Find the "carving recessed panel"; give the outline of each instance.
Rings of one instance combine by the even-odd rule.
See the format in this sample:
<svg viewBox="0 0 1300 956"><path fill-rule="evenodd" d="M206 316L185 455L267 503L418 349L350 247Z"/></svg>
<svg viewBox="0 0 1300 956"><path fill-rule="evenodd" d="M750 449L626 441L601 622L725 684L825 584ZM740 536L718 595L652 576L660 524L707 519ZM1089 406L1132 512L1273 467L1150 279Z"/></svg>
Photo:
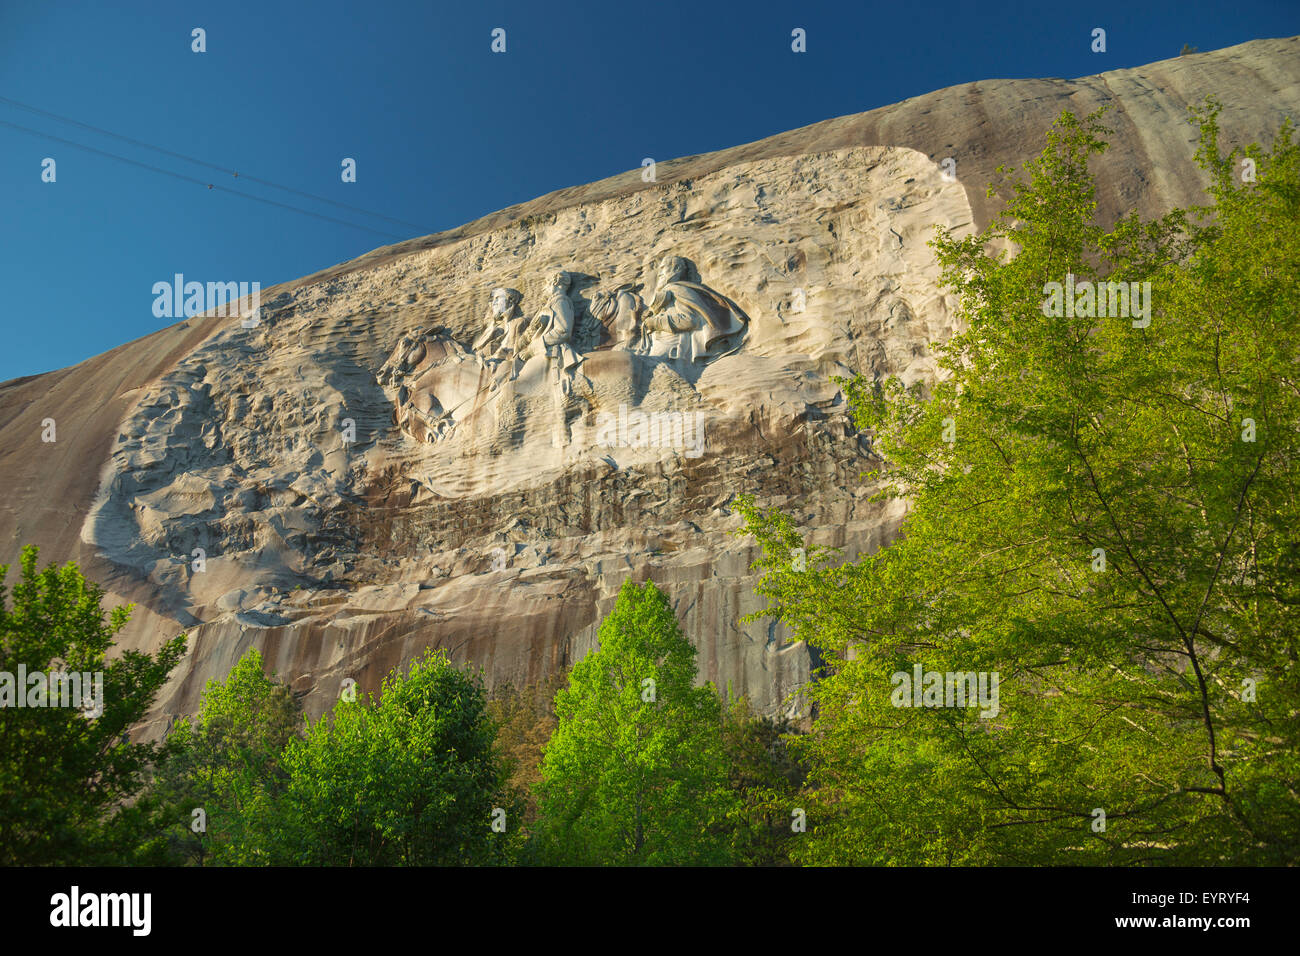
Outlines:
<svg viewBox="0 0 1300 956"><path fill-rule="evenodd" d="M750 320L732 299L699 281L692 261L672 254L658 261L652 294L644 297L641 284L626 283L586 295L576 292L573 272L560 270L547 277L545 298L528 314L522 294L510 287L494 287L482 328L468 348L437 329L403 335L376 377L394 403L396 424L406 435L420 442L437 443L457 435L471 420L496 432L513 417L516 400L552 408L557 434L567 443L569 421L585 412L593 382L587 377L586 359L592 352L608 350L631 353L628 364L602 363L595 375L630 374L651 381L659 364L691 383L710 362L741 349ZM577 341L578 318L586 315L599 325L601 344Z"/></svg>

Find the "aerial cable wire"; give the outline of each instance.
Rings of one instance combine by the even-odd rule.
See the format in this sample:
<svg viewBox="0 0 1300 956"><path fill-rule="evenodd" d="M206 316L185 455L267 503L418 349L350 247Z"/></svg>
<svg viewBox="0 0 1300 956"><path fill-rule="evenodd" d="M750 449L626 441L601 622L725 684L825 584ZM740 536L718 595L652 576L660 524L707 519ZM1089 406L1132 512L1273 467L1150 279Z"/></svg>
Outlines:
<svg viewBox="0 0 1300 956"><path fill-rule="evenodd" d="M199 179L60 137L6 121L0 119L0 125L58 142L79 149L100 155L181 180L250 200L266 204L322 220L366 231L400 241L404 241L412 237L396 235L356 223L317 213L291 205L226 187L205 182Z"/></svg>
<svg viewBox="0 0 1300 956"><path fill-rule="evenodd" d="M241 175L238 171L157 146L8 98L0 96L0 102L129 143L230 175L235 178L241 178L317 201L423 231L427 228L422 225L398 219L282 185L274 182L245 174Z"/></svg>

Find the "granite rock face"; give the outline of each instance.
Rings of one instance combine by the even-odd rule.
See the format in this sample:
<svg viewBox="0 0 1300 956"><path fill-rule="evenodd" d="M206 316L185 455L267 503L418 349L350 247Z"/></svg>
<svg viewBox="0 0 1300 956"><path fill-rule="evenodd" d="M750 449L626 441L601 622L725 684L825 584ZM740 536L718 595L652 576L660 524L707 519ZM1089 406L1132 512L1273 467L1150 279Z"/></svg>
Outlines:
<svg viewBox="0 0 1300 956"><path fill-rule="evenodd" d="M701 649L703 675L773 711L809 676L808 652L766 625L741 625L736 618L755 608L748 567L754 556L727 504L742 492L808 503L809 528L852 551L876 544L898 515L865 501L867 463L830 377L860 371L920 380L936 370L927 345L952 331L926 241L936 222L963 232L972 226L965 190L923 155L901 148L865 147L737 164L690 182L576 207L281 294L264 303L255 329L235 320L174 362L128 409L81 531L83 542L120 568L130 568L190 631L198 673L217 673L253 642L320 707L346 676L371 685L391 666L428 644L450 647L458 659L484 666L490 681L528 682L571 664L593 645L596 627L626 577L652 578L670 588L687 633ZM616 289L626 296L627 329L599 317Z"/></svg>
<svg viewBox="0 0 1300 956"><path fill-rule="evenodd" d="M28 541L42 545L42 560L76 560L117 599L138 603L125 645L148 648L185 629L191 650L157 707L149 729L196 707L201 689L254 645L319 715L349 677L373 691L386 671L432 644L483 670L489 682L528 683L570 666L594 645L596 628L625 578L653 579L668 591L700 656L701 677L748 696L763 711L796 713L811 660L778 626L738 620L755 608L752 542L737 536L731 501L745 492L793 511L812 540L856 555L886 542L901 520L900 506L871 503L870 463L831 377L856 373L926 382L937 371L931 346L953 333L952 303L938 292L930 240L937 225L963 236L989 219L984 187L999 162L1018 164L1041 150L1043 132L1060 111L1113 103L1114 146L1097 164L1102 218L1196 202L1203 185L1184 108L1212 92L1222 100L1225 140L1265 140L1300 103L1296 39L1269 40L1075 81L1001 81L958 87L715 154L659 164L659 183L642 183L637 172L549 196L440 235L411 241L263 293L257 326L222 316L197 317L66 370L0 384L0 468L8 493L0 509L7 561ZM40 443L40 421L58 419L59 442Z"/></svg>

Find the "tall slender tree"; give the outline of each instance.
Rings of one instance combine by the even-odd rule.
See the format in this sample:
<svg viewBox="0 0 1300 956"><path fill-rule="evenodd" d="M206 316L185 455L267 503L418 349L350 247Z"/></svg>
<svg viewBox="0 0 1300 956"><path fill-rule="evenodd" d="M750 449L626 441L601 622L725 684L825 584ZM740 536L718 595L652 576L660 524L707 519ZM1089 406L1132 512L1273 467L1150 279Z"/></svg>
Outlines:
<svg viewBox="0 0 1300 956"><path fill-rule="evenodd" d="M652 582L640 587L629 580L622 586L615 606L599 629L599 646L572 669L568 687L556 694L557 727L544 753L539 818L533 836L533 849L541 861L560 864L715 864L729 860L726 816L734 801L728 792L720 700L712 684L695 688L696 651L681 631L667 598Z"/></svg>
<svg viewBox="0 0 1300 956"><path fill-rule="evenodd" d="M264 673L262 657L256 649L249 649L223 681L209 680L197 718L183 718L172 728L149 791L150 798L159 808L159 824L169 836L170 848L181 858L197 863L230 864L256 862L262 850L270 808L286 787L289 775L283 765L283 753L289 742L303 734L303 711L287 685Z"/></svg>

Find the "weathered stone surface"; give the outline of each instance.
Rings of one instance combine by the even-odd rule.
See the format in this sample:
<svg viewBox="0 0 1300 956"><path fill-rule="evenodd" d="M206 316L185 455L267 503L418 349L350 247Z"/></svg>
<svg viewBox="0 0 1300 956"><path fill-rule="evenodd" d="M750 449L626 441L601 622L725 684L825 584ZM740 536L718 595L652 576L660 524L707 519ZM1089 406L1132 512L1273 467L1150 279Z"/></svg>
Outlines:
<svg viewBox="0 0 1300 956"><path fill-rule="evenodd" d="M928 240L937 224L962 234L988 221L983 187L999 162L1018 164L1041 149L1042 133L1059 111L1113 103L1117 139L1098 165L1104 218L1135 208L1148 215L1201 198L1185 106L1212 92L1223 101L1226 140L1266 139L1300 102L1295 39L1265 41L1075 81L998 81L959 87L717 153L659 164L659 184L643 184L635 173L551 195L443 234L397 245L266 293L258 328L227 318L194 318L66 370L0 384L1 533L12 556L27 541L42 545L44 559L76 559L117 598L138 602L125 644L146 648L185 628L192 648L150 725L195 707L201 688L254 644L319 714L349 676L371 691L386 671L432 643L485 670L489 680L532 681L580 659L625 577L652 578L669 590L700 657L702 676L747 694L764 710L789 709L810 668L807 650L770 625L738 623L754 608L751 545L735 536L730 501L746 491L795 511L815 542L843 547L848 557L876 547L898 526L899 507L870 503L865 457L830 376L859 373L925 380L936 371L929 344L952 334L951 303L938 293ZM654 413L675 426L668 441L633 447L618 430ZM40 443L40 419L57 418L59 443ZM957 180L941 175L943 158L957 159ZM194 548L204 549L206 569L193 571Z"/></svg>

